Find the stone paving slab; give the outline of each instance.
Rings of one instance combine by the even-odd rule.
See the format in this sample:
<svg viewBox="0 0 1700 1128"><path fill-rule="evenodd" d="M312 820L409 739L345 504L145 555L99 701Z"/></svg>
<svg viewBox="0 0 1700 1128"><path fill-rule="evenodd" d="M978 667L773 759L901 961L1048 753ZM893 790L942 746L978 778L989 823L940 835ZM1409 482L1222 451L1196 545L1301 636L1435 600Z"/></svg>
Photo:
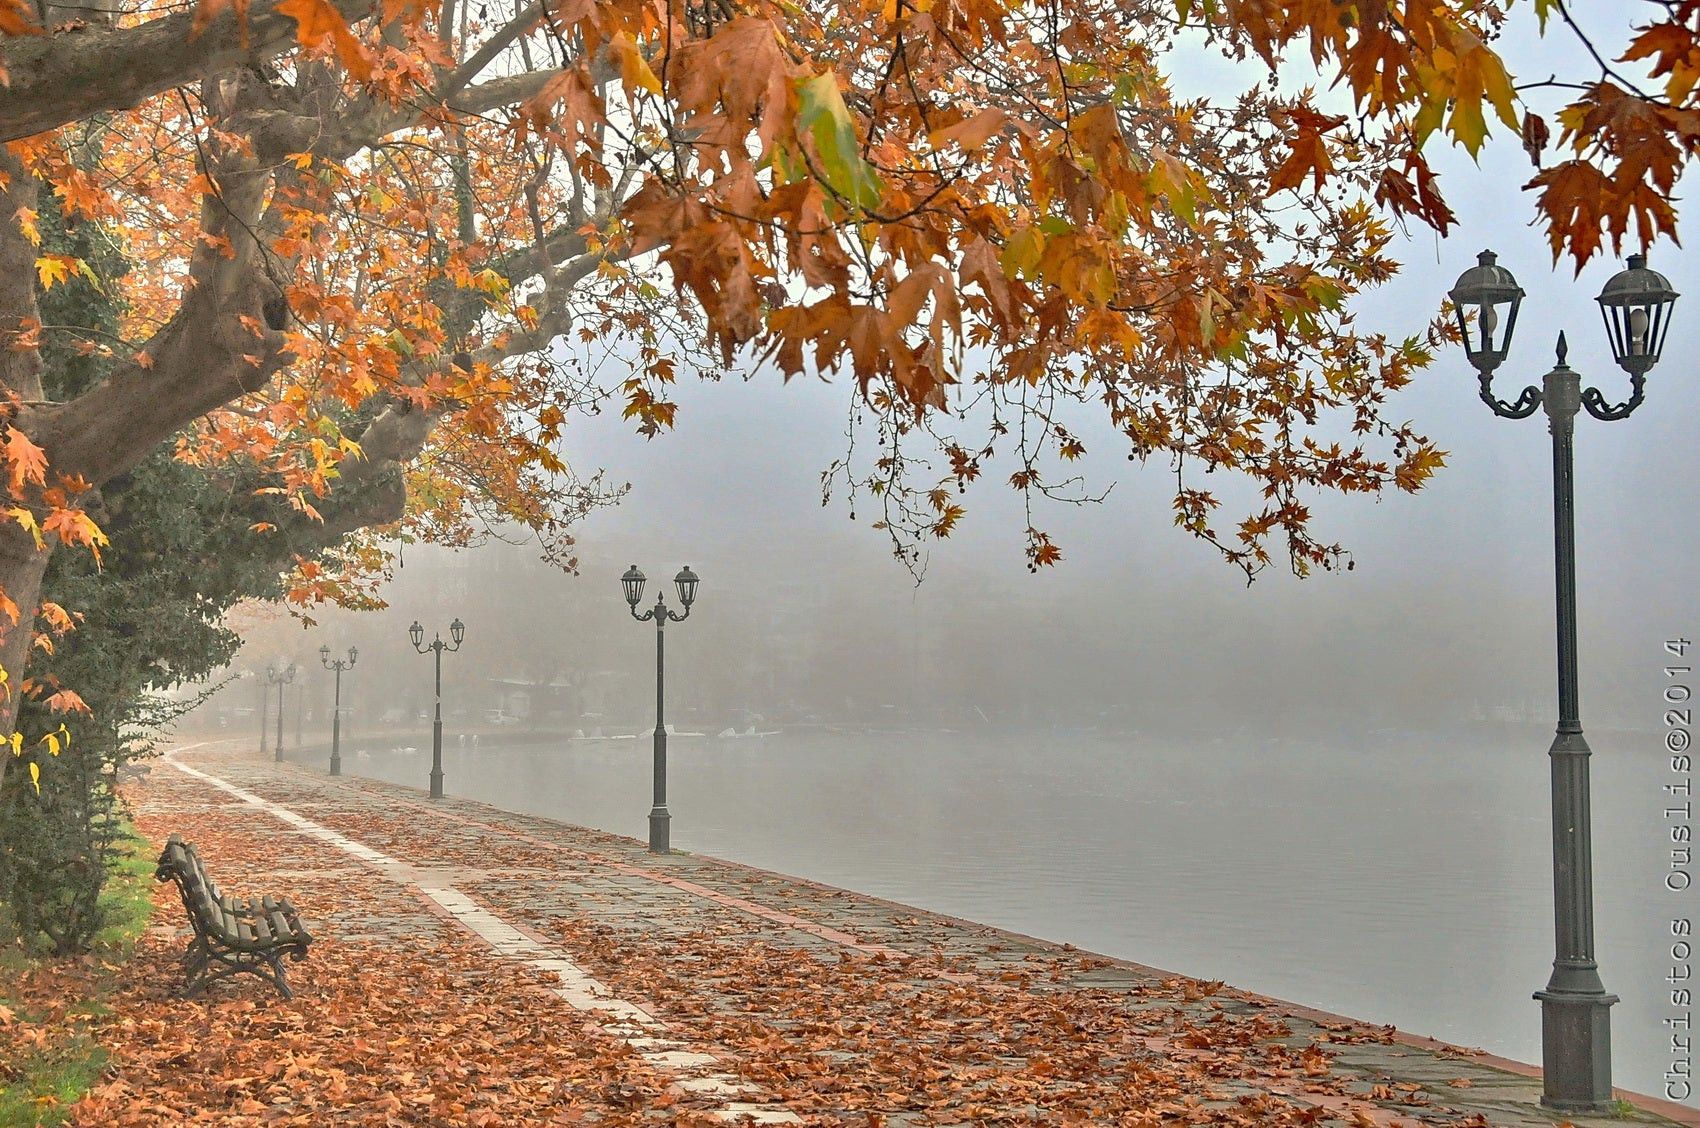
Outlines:
<svg viewBox="0 0 1700 1128"><path fill-rule="evenodd" d="M388 859L376 866L395 881L364 909L317 922L348 935L377 938L468 922L496 951L576 975L584 957L568 951L572 938L594 935L591 953L653 951L685 942L754 947L810 961L874 960L886 967L924 959L933 971L909 984L917 993L960 984L967 1000L1010 984L1057 999L1116 996L1129 1014L1179 1005L1196 1022L1278 1020L1288 1033L1262 1039L1326 1058L1331 1085L1307 1084L1302 1076L1272 1087L1225 1077L1215 1098L1251 1107L1270 1094L1316 1107L1319 1120L1369 1128L1424 1124L1542 1128L1568 1120L1580 1128L1632 1123L1700 1125L1700 1111L1646 1098L1621 1117L1558 1117L1539 1107L1540 1085L1531 1068L1258 996L918 909L708 857L650 854L640 841L450 797L432 802L419 790L357 777L332 778L226 747L186 750L151 771L176 776L179 762L249 796L246 800L202 787L141 788L142 803L200 809L263 803L322 829L309 831L277 821L269 865L299 877L297 904L310 903L310 889L339 877L308 844L313 835L338 835ZM626 994L618 1009L636 1022L630 1039L662 1068L680 1071L679 1087L720 1085L733 1094L743 1083L725 1045L691 1044L652 1034L655 1001ZM729 1021L747 1012L752 985L705 973L692 985L703 1012ZM728 1119L745 1113L762 1122L793 1118L784 1109L728 1102ZM573 998L592 1006L609 991L588 978ZM1153 1032L1152 1049L1175 1054L1175 1043ZM805 973L791 990L806 999L811 986ZM694 957L673 959L675 973L697 965ZM348 870L372 866L349 856ZM798 1023L769 1016L776 1029ZM617 958L603 972L620 975Z"/></svg>

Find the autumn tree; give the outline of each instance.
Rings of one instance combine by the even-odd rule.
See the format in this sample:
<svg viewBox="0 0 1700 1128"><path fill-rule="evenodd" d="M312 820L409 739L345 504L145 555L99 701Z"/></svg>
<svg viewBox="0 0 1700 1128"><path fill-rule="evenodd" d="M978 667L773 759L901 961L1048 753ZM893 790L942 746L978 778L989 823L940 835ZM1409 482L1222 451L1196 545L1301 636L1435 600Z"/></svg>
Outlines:
<svg viewBox="0 0 1700 1128"><path fill-rule="evenodd" d="M1409 216L1445 231L1453 220L1424 153L1438 141L1479 148L1494 122L1540 158L1553 128L1526 110L1493 44L1508 18L1570 26L1558 1L1413 0L1399 7L1318 0L893 0L875 5L757 0L305 0L116 4L112 15L0 0L0 382L8 395L0 456L11 501L0 537L1 663L18 685L53 545L103 546L93 507L102 487L165 443L195 467L248 458L267 475L266 494L315 525L322 543L395 520L453 542L479 514L521 522L558 541L568 519L604 497L600 482L572 479L557 449L571 415L613 395L649 434L674 423L667 388L679 372L745 365L844 377L866 438L837 469L897 538L947 535L962 516L961 488L995 472L1032 499L1059 492L1083 445L1063 404L1096 405L1138 459L1163 458L1176 470L1175 521L1251 573L1278 557L1303 572L1343 553L1311 530L1308 499L1318 491L1416 490L1442 461L1434 445L1388 416L1387 400L1428 361L1444 330L1396 341L1355 326L1350 299L1391 277L1389 219ZM1671 193L1696 144L1697 0L1649 5L1616 62L1582 78L1555 122L1562 159L1531 182L1557 252L1584 262L1607 239L1674 236ZM109 231L133 269L119 280L126 318L110 337L43 320L41 296L92 267L41 247L41 207ZM1209 101L1177 99L1166 76L1177 53L1206 48L1244 61L1245 90ZM44 393L42 344L55 334L114 360L109 376L65 400ZM1198 474L1233 471L1256 487L1249 513L1227 515ZM1332 93L1282 84L1277 67L1308 59ZM1026 536L1034 568L1061 555L1033 518ZM336 580L305 567L293 593L310 601Z"/></svg>
<svg viewBox="0 0 1700 1128"><path fill-rule="evenodd" d="M322 547L317 524L279 504L265 490L273 482L249 459L233 458L212 469L190 465L163 445L103 485L92 515L112 542L99 553L52 553L43 578L43 618L49 629L37 637L28 672L40 692L22 699L16 724L15 769L0 779L0 904L8 909L10 931L28 940L42 939L59 953L82 950L101 928L100 893L121 841L115 784L127 764L150 751L155 736L199 701L196 694L167 697L157 692L205 678L227 663L243 641L223 618L238 600L282 598L281 562L294 558L337 568L338 549ZM42 253L88 264L88 277L75 276L41 294L43 322L77 326L86 334L116 336L122 311L112 292L128 268L98 223L82 222L69 231L60 208L48 207L37 216ZM115 359L79 348L77 340L54 334L42 342L44 390L51 400L68 401L105 378ZM272 536L256 538L250 527L261 520L280 523ZM66 702L77 703L67 724Z"/></svg>

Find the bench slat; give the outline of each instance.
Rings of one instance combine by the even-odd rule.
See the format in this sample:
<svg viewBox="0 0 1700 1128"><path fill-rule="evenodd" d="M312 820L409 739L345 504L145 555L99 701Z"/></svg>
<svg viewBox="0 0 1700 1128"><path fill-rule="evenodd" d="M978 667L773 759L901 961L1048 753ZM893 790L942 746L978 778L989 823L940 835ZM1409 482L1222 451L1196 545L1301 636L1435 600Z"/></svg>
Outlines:
<svg viewBox="0 0 1700 1128"><path fill-rule="evenodd" d="M261 906L258 901L250 901L248 908L254 936L257 942L264 945L270 945L273 941L273 931Z"/></svg>

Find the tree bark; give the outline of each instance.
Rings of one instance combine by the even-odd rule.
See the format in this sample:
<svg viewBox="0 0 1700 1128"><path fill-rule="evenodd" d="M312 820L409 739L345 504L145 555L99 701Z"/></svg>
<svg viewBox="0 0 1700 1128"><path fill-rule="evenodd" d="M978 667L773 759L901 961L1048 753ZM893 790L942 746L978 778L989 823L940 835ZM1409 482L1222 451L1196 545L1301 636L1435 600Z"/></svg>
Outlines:
<svg viewBox="0 0 1700 1128"><path fill-rule="evenodd" d="M295 46L297 22L269 5L253 5L244 27L229 7L192 38L194 12L183 12L124 29L91 25L58 30L43 36L0 37L0 65L9 73L9 85L0 85L0 142L32 136L101 112L132 108L153 95L199 81L202 77L245 64L255 66ZM352 22L371 15L373 0L331 0L332 6Z"/></svg>
<svg viewBox="0 0 1700 1128"><path fill-rule="evenodd" d="M21 209L36 210L38 185L9 150L0 145L0 268L0 390L10 391L24 404L39 403L43 396L41 360L38 349L18 347L18 336L40 322L35 287L35 250L16 219ZM27 657L34 615L48 553L36 549L33 539L10 518L0 518L0 592L14 603L18 620L0 615L0 667L8 676L0 692L0 734L12 732ZM12 757L0 751L0 787ZM9 412L8 425L17 425L17 418Z"/></svg>

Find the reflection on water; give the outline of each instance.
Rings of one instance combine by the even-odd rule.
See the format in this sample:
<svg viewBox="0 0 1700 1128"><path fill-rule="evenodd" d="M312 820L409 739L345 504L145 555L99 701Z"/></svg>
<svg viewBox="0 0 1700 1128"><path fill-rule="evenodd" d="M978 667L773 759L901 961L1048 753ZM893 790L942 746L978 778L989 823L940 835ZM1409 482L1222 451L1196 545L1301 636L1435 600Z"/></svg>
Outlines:
<svg viewBox="0 0 1700 1128"><path fill-rule="evenodd" d="M793 731L760 739L675 738L668 746L673 846L785 872L1249 989L1528 1061L1539 1061L1539 1007L1529 996L1547 981L1553 949L1547 738L1533 729L1487 742L1380 740L1364 745L1161 746L1143 738L1013 736L984 733L873 734ZM1617 1085L1657 1095L1669 1060L1664 1034L1668 919L1700 909L1692 895L1666 892L1660 786L1670 780L1654 736L1592 736L1598 956L1606 986L1623 1000L1612 1012ZM448 793L641 838L647 836L651 748L648 739L494 744L463 748L451 736L444 760ZM428 733L411 753L375 746L345 760L345 770L424 787L430 764Z"/></svg>

